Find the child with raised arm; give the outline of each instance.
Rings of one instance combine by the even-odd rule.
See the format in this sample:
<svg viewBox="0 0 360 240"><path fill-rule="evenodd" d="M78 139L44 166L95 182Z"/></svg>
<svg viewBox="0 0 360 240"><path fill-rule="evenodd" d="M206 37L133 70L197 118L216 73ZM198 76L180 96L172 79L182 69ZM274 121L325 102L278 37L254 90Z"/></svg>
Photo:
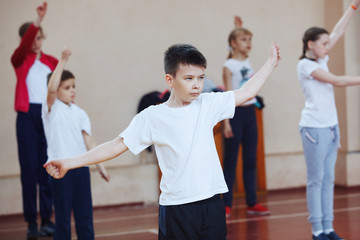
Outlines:
<svg viewBox="0 0 360 240"><path fill-rule="evenodd" d="M240 143L242 147L243 183L245 191L247 209L245 210L249 214L266 215L270 213L268 209L257 202L256 168L257 162L257 150L258 134L256 118L255 105L257 102L256 97L236 107L233 119L225 119L223 123L224 147L223 169L225 180L229 189L227 193L223 194L223 199L227 218L231 213L233 197L233 186L237 175L235 175L239 149ZM249 80L253 76L254 72L248 57L251 50L252 33L247 29L242 27L242 19L237 15L234 19L235 25L235 29L231 31L228 38L228 42L230 50L228 57L224 64L223 71L223 80L226 92L227 91L239 88Z"/></svg>
<svg viewBox="0 0 360 240"><path fill-rule="evenodd" d="M329 58L328 53L342 36L354 12L359 5L360 0L353 0L351 4L337 23L330 35L326 29L315 27L309 28L305 33L303 37L303 51L297 66L297 75L302 87L305 98L305 106L302 112L299 125L307 168L307 185L306 189L307 205L309 213L309 221L312 226L312 240L339 240L344 239L337 235L333 228L333 210L335 167L340 138L339 133L337 113L334 96L333 86L343 86L360 85L360 77L342 76L336 76L329 72L327 64Z"/></svg>
<svg viewBox="0 0 360 240"><path fill-rule="evenodd" d="M228 191L222 172L213 137L213 128L219 121L233 116L235 107L247 101L255 96L278 63L280 58L278 47L274 42L271 47L268 59L259 72L240 89L222 93L205 93L201 94L205 77L206 59L195 47L185 44L177 44L168 48L164 58L165 80L171 91L169 99L164 103L154 106L150 106L135 116L128 127L115 139L98 146L90 151L77 157L50 161L45 166L49 174L55 178L62 178L68 170L109 160L123 153L129 149L132 153L137 154L152 144L155 146L159 166L162 172L162 178L160 184L161 193L159 201L159 239L174 239L183 240L190 239L225 240L227 233L224 206L220 194Z"/></svg>
<svg viewBox="0 0 360 240"><path fill-rule="evenodd" d="M23 212L25 220L28 224L27 235L27 239L35 239L41 236L51 236L54 231L54 225L50 220L52 214L53 202L48 175L42 166L47 161L46 148L47 146L41 116L41 107L47 93L47 74L54 70L58 62L56 58L43 52L42 47L44 36L43 30L41 24L47 12L47 3L44 2L36 8L37 18L32 22L26 22L20 26L19 31L21 42L14 52L11 57L11 63L13 66L17 77L15 96L15 111L17 112L16 127L16 133L18 149L18 154L20 166L22 194ZM40 232L39 233L37 222L37 214L39 208L41 220Z"/></svg>
<svg viewBox="0 0 360 240"><path fill-rule="evenodd" d="M48 157L49 161L60 158L67 158L79 155L96 146L95 140L91 135L91 127L89 118L83 109L74 104L75 92L75 77L70 71L64 70L65 65L71 55L71 51L66 47L62 52L61 58L53 73L49 74L48 93L46 101L43 105L42 112L45 134L48 144ZM90 180L90 173L88 167L71 170L63 179L57 179L51 178L50 182L54 197L55 217L55 227L54 240L71 240L71 211L73 210L78 240L89 240L94 239L93 220L91 191ZM109 181L109 176L102 164L97 165L100 175L107 181Z"/></svg>

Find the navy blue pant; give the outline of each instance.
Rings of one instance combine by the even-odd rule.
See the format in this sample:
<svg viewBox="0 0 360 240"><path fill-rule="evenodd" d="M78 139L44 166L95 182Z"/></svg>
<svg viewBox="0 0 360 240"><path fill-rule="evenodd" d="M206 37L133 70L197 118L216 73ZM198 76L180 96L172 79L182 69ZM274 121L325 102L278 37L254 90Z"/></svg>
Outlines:
<svg viewBox="0 0 360 240"><path fill-rule="evenodd" d="M227 231L226 227L225 210L224 205L219 194L212 197L204 200L185 204L166 206L159 205L159 230L158 239L161 240L226 240Z"/></svg>
<svg viewBox="0 0 360 240"><path fill-rule="evenodd" d="M47 160L47 147L41 116L41 104L31 104L28 113L18 111L16 123L16 131L18 146L18 153L20 165L22 190L23 210L25 221L30 222L36 221L37 217L37 187L39 187L39 193L40 215L42 219L47 220L51 218L53 201L49 181L49 177L43 165Z"/></svg>
<svg viewBox="0 0 360 240"><path fill-rule="evenodd" d="M224 175L229 191L223 195L224 206L232 207L233 193L233 187L236 177L235 175L239 148L240 144L242 145L243 176L243 180L246 197L246 204L251 207L257 203L256 188L256 164L257 142L257 128L255 108L253 104L249 106L236 108L234 117L230 121L234 137L230 138L224 140L224 154L223 167Z"/></svg>
<svg viewBox="0 0 360 240"><path fill-rule="evenodd" d="M71 240L71 211L73 211L75 222L75 226L78 240L94 240L93 218L92 199L91 195L90 174L88 167L83 167L81 168L75 169L68 171L63 179L58 179L50 178L51 187L54 195L55 217L55 229L54 240Z"/></svg>

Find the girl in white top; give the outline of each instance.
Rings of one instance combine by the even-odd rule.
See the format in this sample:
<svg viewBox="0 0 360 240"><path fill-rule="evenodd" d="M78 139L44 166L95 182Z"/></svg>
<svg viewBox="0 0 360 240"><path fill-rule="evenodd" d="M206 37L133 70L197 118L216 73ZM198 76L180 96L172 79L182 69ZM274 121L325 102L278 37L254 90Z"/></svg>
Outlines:
<svg viewBox="0 0 360 240"><path fill-rule="evenodd" d="M309 220L312 225L312 234L313 240L343 239L336 234L333 228L333 197L335 164L337 156L337 150L339 146L339 135L337 114L334 96L333 86L345 86L360 85L360 77L342 76L337 76L329 72L327 64L329 59L328 54L343 34L354 12L357 8L359 4L359 0L353 0L351 4L342 17L335 26L330 35L324 28L312 27L306 31L303 37L303 52L297 67L297 75L302 87L305 98L305 106L301 114L300 127L300 132L302 139L307 167L307 203L310 216Z"/></svg>
<svg viewBox="0 0 360 240"><path fill-rule="evenodd" d="M253 98L237 107L233 118L224 120L223 128L224 140L224 154L223 169L224 175L229 191L223 195L223 199L227 217L230 217L233 197L233 186L236 178L235 173L237 162L239 146L242 145L242 151L243 177L247 208L246 210L248 214L265 215L271 213L267 208L257 203L256 186L256 171L257 149L257 127L255 107L256 98ZM228 43L230 48L230 52L227 60L225 61L223 71L223 78L225 90L228 91L240 88L255 74L248 58L251 47L252 34L249 30L242 27L241 17L235 16L235 28L230 34L228 38Z"/></svg>

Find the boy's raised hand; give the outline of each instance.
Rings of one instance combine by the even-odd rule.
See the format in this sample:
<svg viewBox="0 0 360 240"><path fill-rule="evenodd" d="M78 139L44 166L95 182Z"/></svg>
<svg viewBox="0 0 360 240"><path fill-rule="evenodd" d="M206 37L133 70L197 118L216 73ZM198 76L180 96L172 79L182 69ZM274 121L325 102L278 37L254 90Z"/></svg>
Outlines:
<svg viewBox="0 0 360 240"><path fill-rule="evenodd" d="M58 179L63 178L68 170L64 163L64 161L60 160L54 160L49 162L48 162L43 165L44 169L45 168L49 175L56 179Z"/></svg>
<svg viewBox="0 0 360 240"><path fill-rule="evenodd" d="M277 42L272 42L272 44L270 48L269 55L269 59L271 63L274 67L278 67L277 66L281 58L280 51L280 47L275 43Z"/></svg>
<svg viewBox="0 0 360 240"><path fill-rule="evenodd" d="M70 48L66 47L62 50L61 59L61 60L66 61L68 61L71 55L71 51Z"/></svg>

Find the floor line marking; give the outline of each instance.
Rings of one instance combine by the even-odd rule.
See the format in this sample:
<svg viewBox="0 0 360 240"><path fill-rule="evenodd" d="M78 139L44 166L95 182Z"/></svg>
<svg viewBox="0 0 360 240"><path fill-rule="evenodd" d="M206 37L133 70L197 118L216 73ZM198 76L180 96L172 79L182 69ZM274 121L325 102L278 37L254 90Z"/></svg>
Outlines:
<svg viewBox="0 0 360 240"><path fill-rule="evenodd" d="M95 234L95 239L98 238L103 237L101 238L108 237L121 236L126 235L130 235L143 233L147 233L156 234L158 233L156 229L142 229L140 230L136 230L120 232L105 233L101 234ZM77 237L72 237L72 239L77 239Z"/></svg>
<svg viewBox="0 0 360 240"><path fill-rule="evenodd" d="M299 212L301 213L286 214L280 215L276 215L262 216L251 218L245 218L239 219L227 220L226 223L229 224L245 222L249 222L265 220L272 220L290 218L307 216L310 214L307 212ZM351 207L353 208L349 208L335 209L334 212L335 213L347 212L352 211L360 211L360 207Z"/></svg>
<svg viewBox="0 0 360 240"><path fill-rule="evenodd" d="M145 218L158 217L158 213L154 213L152 214L147 214L135 216L129 216L115 217L111 218L97 219L94 220L94 223L99 223L111 221L118 220L123 220L140 219Z"/></svg>
<svg viewBox="0 0 360 240"><path fill-rule="evenodd" d="M306 196L304 196L304 198L293 199L289 200L274 201L270 201L261 203L267 206L281 205L285 204L300 203L305 202L306 204ZM341 195L335 196L334 199L335 200L347 198L355 198L360 197L360 193L353 193L355 194ZM243 208L248 206L245 204L241 204L239 205L233 205L232 209L233 208Z"/></svg>
<svg viewBox="0 0 360 240"><path fill-rule="evenodd" d="M126 216L110 218L96 219L95 218L94 223L100 223L119 220L123 220L138 219L145 218L158 217L158 213L153 213L151 214L147 214L135 216ZM306 202L306 198L301 199L299 198L300 199L295 199L280 201L274 201L264 202L264 205L270 206L273 205L288 204L293 203ZM360 193L354 193L352 194L338 195L334 197L334 199L355 198L360 197ZM17 228L8 228L0 229L0 233L5 232L18 231L28 229L25 227L21 227ZM261 218L258 218L254 219L238 219L236 220L242 222L249 221L255 221L260 219ZM240 205L236 205L232 208L237 208L246 207L245 203ZM355 208L348 208L357 210L356 206ZM334 212L339 212L335 208ZM235 220L229 220L226 222L230 222ZM72 226L76 223L72 222ZM303 214L308 214L307 212L305 213L300 213ZM272 216L270 217L274 217L276 216Z"/></svg>

